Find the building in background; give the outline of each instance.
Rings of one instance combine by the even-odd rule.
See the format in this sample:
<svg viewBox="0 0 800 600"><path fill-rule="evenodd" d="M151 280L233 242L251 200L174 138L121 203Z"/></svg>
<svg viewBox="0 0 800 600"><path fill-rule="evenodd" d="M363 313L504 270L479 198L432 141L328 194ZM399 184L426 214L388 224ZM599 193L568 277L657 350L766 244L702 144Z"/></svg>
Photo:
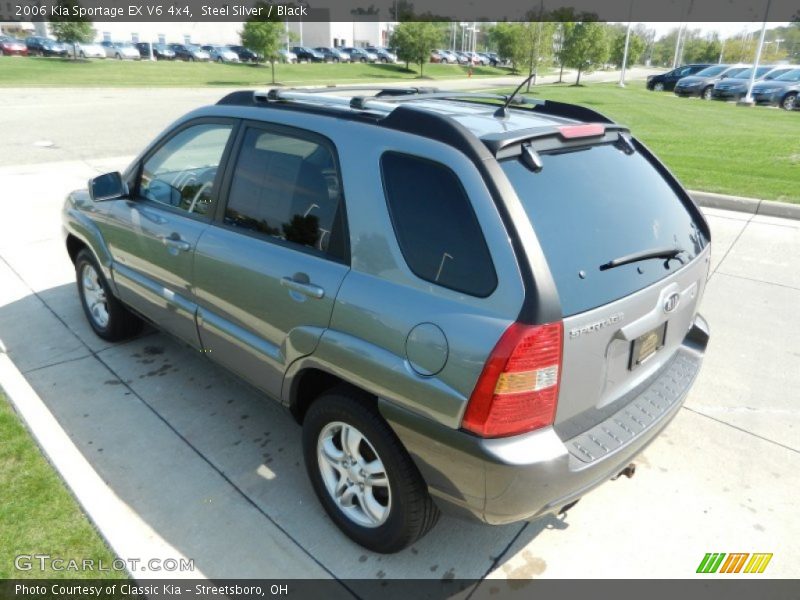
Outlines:
<svg viewBox="0 0 800 600"><path fill-rule="evenodd" d="M128 41L135 42L172 43L239 44L243 22L184 23L178 22L93 22L97 41ZM315 47L366 46L387 46L394 24L385 22L308 22L295 21L286 23L287 44ZM12 17L13 6L5 0L0 0L0 32L24 38L29 35L50 36L49 25L46 21L28 22L12 22L4 20Z"/></svg>
<svg viewBox="0 0 800 600"><path fill-rule="evenodd" d="M385 22L310 22L294 21L287 23L287 28L291 33L292 44L310 47L384 47L389 45L389 40L395 23Z"/></svg>

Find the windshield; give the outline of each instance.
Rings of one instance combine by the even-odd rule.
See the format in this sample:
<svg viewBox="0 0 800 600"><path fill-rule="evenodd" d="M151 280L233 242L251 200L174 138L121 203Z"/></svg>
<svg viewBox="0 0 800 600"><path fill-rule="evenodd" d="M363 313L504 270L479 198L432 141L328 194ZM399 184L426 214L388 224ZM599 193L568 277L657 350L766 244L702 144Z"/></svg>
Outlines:
<svg viewBox="0 0 800 600"><path fill-rule="evenodd" d="M786 81L793 82L800 81L800 69L795 69L781 75L774 80L779 81Z"/></svg>
<svg viewBox="0 0 800 600"><path fill-rule="evenodd" d="M619 299L654 283L671 274L699 254L708 243L687 209L667 182L641 153L627 154L613 145L605 144L556 153L541 154L542 168L539 172L532 172L517 158L501 161L501 166L516 191L533 226L553 274L565 317L586 311ZM600 266L614 259L639 252L664 248L677 248L686 252L671 260L648 259L601 271Z"/></svg>
<svg viewBox="0 0 800 600"><path fill-rule="evenodd" d="M727 67L723 65L715 65L717 66L708 67L696 73L696 76L701 77L709 77L717 75L723 72Z"/></svg>

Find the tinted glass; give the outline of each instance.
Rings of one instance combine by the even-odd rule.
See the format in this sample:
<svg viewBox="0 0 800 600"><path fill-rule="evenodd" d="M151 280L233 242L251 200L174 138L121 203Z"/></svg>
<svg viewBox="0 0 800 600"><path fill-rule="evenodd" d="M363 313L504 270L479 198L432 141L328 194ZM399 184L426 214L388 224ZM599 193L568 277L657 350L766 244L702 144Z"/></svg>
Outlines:
<svg viewBox="0 0 800 600"><path fill-rule="evenodd" d="M144 163L139 187L139 194L147 199L184 210L190 213L202 215L206 214L214 194L214 187L217 170L231 131L231 125L213 124L203 124L190 127L179 132L163 145Z"/></svg>
<svg viewBox="0 0 800 600"><path fill-rule="evenodd" d="M236 164L224 219L227 224L295 244L340 258L345 254L343 199L338 171L333 153L329 146L320 141L252 128L246 132Z"/></svg>
<svg viewBox="0 0 800 600"><path fill-rule="evenodd" d="M420 278L454 290L481 297L488 296L496 287L496 275L486 243L469 199L456 175L445 166L423 159L396 153L385 153L381 160L382 175L389 209L399 245L409 268Z"/></svg>
<svg viewBox="0 0 800 600"><path fill-rule="evenodd" d="M780 76L775 80L780 81L788 81L792 82L796 81L800 81L800 69L796 69L784 74Z"/></svg>
<svg viewBox="0 0 800 600"><path fill-rule="evenodd" d="M718 65L716 66L708 67L697 72L696 75L700 77L708 77L717 75L723 72L727 67Z"/></svg>
<svg viewBox="0 0 800 600"><path fill-rule="evenodd" d="M534 173L516 159L504 160L501 165L518 194L538 236L558 288L564 316L580 313L626 296L667 276L697 255L708 243L677 195L645 157L638 153L629 155L611 145L601 145L560 153L542 154L542 171ZM642 251L677 247L685 251L677 260L651 259L601 271L600 266L614 259Z"/></svg>

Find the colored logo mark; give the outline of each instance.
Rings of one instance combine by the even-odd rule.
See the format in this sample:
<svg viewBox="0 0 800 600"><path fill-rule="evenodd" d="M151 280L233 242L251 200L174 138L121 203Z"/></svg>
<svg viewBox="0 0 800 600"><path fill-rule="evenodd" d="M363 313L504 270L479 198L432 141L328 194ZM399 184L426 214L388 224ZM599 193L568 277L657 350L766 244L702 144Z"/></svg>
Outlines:
<svg viewBox="0 0 800 600"><path fill-rule="evenodd" d="M732 553L728 554L724 553L706 553L696 570L696 573L763 573L773 556L773 553Z"/></svg>

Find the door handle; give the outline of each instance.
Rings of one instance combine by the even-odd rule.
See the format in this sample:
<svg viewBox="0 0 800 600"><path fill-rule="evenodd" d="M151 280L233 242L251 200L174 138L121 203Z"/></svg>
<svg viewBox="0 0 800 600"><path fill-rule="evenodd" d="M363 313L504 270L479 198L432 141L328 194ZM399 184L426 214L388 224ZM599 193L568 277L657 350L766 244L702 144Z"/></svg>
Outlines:
<svg viewBox="0 0 800 600"><path fill-rule="evenodd" d="M179 251L185 252L191 249L191 244L188 242L180 238L179 234L173 233L168 236L160 236L162 243L169 248Z"/></svg>
<svg viewBox="0 0 800 600"><path fill-rule="evenodd" d="M325 290L321 287L308 282L308 276L300 277L302 274L297 274L293 277L283 277L280 282L282 286L309 297L316 299L322 299L325 294Z"/></svg>

